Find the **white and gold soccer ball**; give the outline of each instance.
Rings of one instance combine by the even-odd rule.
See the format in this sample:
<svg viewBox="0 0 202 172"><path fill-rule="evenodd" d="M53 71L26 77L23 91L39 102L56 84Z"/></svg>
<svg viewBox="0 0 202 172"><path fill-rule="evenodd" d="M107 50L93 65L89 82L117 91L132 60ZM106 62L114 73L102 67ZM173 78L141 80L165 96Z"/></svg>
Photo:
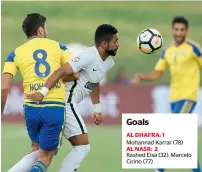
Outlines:
<svg viewBox="0 0 202 172"><path fill-rule="evenodd" d="M141 51L146 54L151 54L155 52L161 48L163 43L163 39L159 31L155 30L157 29L147 28L149 29L146 29L141 32L140 33L137 38L137 43L138 47L140 50Z"/></svg>

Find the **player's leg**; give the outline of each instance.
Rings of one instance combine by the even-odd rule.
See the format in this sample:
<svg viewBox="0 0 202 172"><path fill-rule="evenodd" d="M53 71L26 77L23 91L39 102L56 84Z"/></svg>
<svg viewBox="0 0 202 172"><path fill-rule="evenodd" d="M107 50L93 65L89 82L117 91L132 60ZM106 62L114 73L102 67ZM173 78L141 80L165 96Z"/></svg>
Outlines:
<svg viewBox="0 0 202 172"><path fill-rule="evenodd" d="M173 109L173 113L192 113L196 105L196 102L189 100L179 100L181 101L175 102L175 108ZM193 172L201 172L199 162L198 160L198 167L196 169L192 169Z"/></svg>
<svg viewBox="0 0 202 172"><path fill-rule="evenodd" d="M27 172L37 160L38 156L39 142L39 133L36 129L36 127L33 127L32 123L36 126L38 125L37 118L34 119L36 119L34 122L33 118L35 115L35 113L36 109L32 107L26 105L24 106L25 118L25 123L27 128L28 134L31 140L32 140L31 149L31 153L30 153L26 155L16 164L10 169L9 168L8 172ZM33 121L31 124L30 121Z"/></svg>
<svg viewBox="0 0 202 172"><path fill-rule="evenodd" d="M24 156L20 161L11 168L8 172L17 172L22 171L20 172L25 172L29 171L32 166L37 162L38 158L39 150L38 151L39 147L39 144L34 142L32 142L31 151L31 152L27 154L29 155ZM58 151L58 149L55 154L56 155Z"/></svg>
<svg viewBox="0 0 202 172"><path fill-rule="evenodd" d="M33 165L37 160L38 158L38 151L35 151L26 155L16 164L10 169L9 168L8 172L27 172Z"/></svg>
<svg viewBox="0 0 202 172"><path fill-rule="evenodd" d="M83 161L89 152L90 150L90 146L88 141L88 137L87 134L81 134L83 135L74 136L69 139L70 140L72 140L69 142L72 142L76 145L72 145L72 149L65 158L60 168L59 172L66 172L68 169L68 172L73 172L77 170L80 166Z"/></svg>
<svg viewBox="0 0 202 172"><path fill-rule="evenodd" d="M49 166L52 160L52 159L56 152L62 136L62 130L63 132L65 114L64 107L56 106L49 106L51 107L46 106L48 107L43 107L43 111L40 112L43 113L43 117L41 118L41 122L39 140L40 150L39 148L38 158L37 162L33 165L30 171L31 172L45 172Z"/></svg>
<svg viewBox="0 0 202 172"><path fill-rule="evenodd" d="M66 107L66 122L65 126L64 133L65 138L69 140L72 145L72 149L70 153L67 155L62 164L60 168L59 172L73 172L77 170L80 166L82 162L88 154L90 150L90 147L88 139L87 130L84 122L82 118L75 105L76 104L67 104Z"/></svg>

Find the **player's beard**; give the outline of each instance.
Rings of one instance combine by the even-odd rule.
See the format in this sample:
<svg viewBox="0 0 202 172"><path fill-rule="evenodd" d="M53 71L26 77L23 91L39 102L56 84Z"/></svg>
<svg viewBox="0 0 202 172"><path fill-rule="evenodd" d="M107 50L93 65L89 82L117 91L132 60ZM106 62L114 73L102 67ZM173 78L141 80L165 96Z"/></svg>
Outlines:
<svg viewBox="0 0 202 172"><path fill-rule="evenodd" d="M109 54L111 56L116 56L116 51L117 53L118 48L115 49L109 48L106 50L105 50L107 54Z"/></svg>

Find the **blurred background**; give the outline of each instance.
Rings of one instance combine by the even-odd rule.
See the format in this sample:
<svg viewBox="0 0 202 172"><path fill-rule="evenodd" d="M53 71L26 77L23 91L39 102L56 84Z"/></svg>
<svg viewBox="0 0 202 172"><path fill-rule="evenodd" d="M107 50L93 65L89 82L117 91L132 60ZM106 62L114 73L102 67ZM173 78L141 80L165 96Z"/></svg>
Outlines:
<svg viewBox="0 0 202 172"><path fill-rule="evenodd" d="M150 55L145 55L138 50L136 43L136 39L139 32L146 28L155 28L162 34L165 46L172 41L171 28L171 24L172 18L178 15L183 15L188 18L190 25L189 37L202 45L202 36L201 32L202 28L202 2L2 2L2 21L1 25L2 31L2 42L1 67L3 67L5 58L11 50L27 41L21 29L22 22L28 13L39 12L47 17L47 24L50 38L61 42L67 44L72 54L75 55L94 44L94 32L98 25L105 23L109 23L116 26L119 31L120 48L116 57L114 57L115 65L102 82L101 95L101 100L104 119L102 126L94 126L89 120L92 113L92 106L88 97L80 105L80 111L84 118L88 126L91 148L91 152L82 165L79 171L86 172L126 172L121 169L121 113L150 113L154 112L165 113L170 112L168 99L169 91L169 72L160 80L154 83L144 83L138 86L131 86L130 82L135 73L140 72L146 73L152 70L158 60L160 52ZM4 114L5 116L2 122L2 171L5 172L22 157L29 152L30 145L23 119L23 99L22 80L20 74L18 73L10 90L9 95ZM56 172L68 152L71 148L68 142L64 140L63 145L57 157L53 161L48 171L51 172ZM199 93L199 99L198 104L195 110L199 115L199 126L202 126L202 87ZM199 145L202 145L202 129L199 127ZM202 146L199 146L199 158L202 165ZM135 171L155 171L153 170L130 170ZM170 171L190 171L188 170L167 170Z"/></svg>

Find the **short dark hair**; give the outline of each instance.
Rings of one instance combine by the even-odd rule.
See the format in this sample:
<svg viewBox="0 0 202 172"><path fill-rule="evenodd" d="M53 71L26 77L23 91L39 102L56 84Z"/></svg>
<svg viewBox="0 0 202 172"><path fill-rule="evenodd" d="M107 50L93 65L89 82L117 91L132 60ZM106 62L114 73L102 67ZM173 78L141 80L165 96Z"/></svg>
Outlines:
<svg viewBox="0 0 202 172"><path fill-rule="evenodd" d="M97 27L99 28L96 29L95 36L95 43L97 47L102 41L110 41L112 39L113 35L118 33L118 30L113 26L109 24L103 24Z"/></svg>
<svg viewBox="0 0 202 172"><path fill-rule="evenodd" d="M46 17L45 17L42 15L38 13L30 13L32 14L28 14L24 20L22 24L22 28L25 34L28 38L32 36L35 36L37 33L37 31L39 27L43 27L43 29L46 21Z"/></svg>
<svg viewBox="0 0 202 172"><path fill-rule="evenodd" d="M179 23L186 24L184 25L188 28L189 27L189 23L187 19L185 17L181 16L176 16L178 17L173 18L172 25L174 25L175 23Z"/></svg>

